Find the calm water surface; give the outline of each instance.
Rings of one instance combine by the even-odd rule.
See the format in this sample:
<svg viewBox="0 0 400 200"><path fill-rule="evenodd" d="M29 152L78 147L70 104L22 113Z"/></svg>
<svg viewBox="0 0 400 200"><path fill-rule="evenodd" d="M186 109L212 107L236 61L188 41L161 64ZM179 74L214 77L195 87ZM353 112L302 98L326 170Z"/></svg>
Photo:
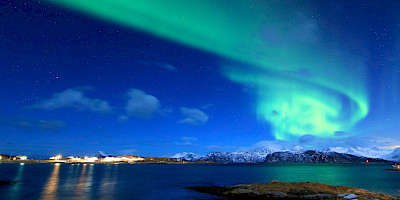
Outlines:
<svg viewBox="0 0 400 200"><path fill-rule="evenodd" d="M268 182L274 180L293 182L298 181L309 181L337 185L343 185L363 188L368 190L395 195L399 195L400 187L400 172L387 171L392 165L364 164L231 164L227 165L221 164L189 164L185 165L163 164L106 165L100 164L96 165L48 164L0 164L0 180L16 180L17 184L0 187L0 199L125 199L210 199L212 196L184 189L187 186L208 186L213 185L220 186L247 183L253 183Z"/></svg>

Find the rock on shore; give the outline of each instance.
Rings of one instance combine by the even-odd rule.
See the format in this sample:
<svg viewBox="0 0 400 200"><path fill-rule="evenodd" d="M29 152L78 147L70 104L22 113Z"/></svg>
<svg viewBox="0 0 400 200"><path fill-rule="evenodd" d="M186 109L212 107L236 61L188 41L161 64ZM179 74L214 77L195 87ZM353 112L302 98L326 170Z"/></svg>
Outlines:
<svg viewBox="0 0 400 200"><path fill-rule="evenodd" d="M16 183L16 181L6 180L0 180L0 187L11 185Z"/></svg>

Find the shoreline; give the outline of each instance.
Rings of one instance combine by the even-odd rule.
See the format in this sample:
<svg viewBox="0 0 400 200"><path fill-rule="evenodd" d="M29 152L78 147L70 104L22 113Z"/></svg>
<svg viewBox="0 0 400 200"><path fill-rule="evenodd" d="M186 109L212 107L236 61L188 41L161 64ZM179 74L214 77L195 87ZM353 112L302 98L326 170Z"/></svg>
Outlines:
<svg viewBox="0 0 400 200"><path fill-rule="evenodd" d="M334 163L288 163L270 162L248 163L226 163L210 161L186 161L182 162L168 161L144 161L130 162L122 161L100 162L69 162L50 160L37 160L29 159L27 160L0 160L0 163L21 163L32 164L49 163L72 164L225 164L231 165L254 164L254 165L261 164L283 164L287 165L296 164L317 164L315 165L322 164L340 164L349 165L354 164L377 165L384 165L393 164L394 162L390 163L384 162L375 162L371 163L359 162L346 162L340 163L342 162ZM398 171L396 170L390 169L386 169L386 170L393 171Z"/></svg>
<svg viewBox="0 0 400 200"><path fill-rule="evenodd" d="M130 163L119 161L121 162L63 162L51 160L14 160L6 161L2 160L4 161L0 161L0 165L2 163L6 163L10 164L14 163L15 164L57 164L55 163L64 164L222 164L220 163L208 161L186 161L182 163L183 162L162 162L146 161L134 162Z"/></svg>
<svg viewBox="0 0 400 200"><path fill-rule="evenodd" d="M268 183L248 184L243 184L239 185L222 187L208 186L204 186L184 187L187 189L202 193L214 195L228 199L330 199L334 200L349 199L367 200L372 199L389 200L396 199L400 199L400 196L392 196L390 195L372 192L364 189L345 186L338 186L319 183L311 182L285 182L273 181Z"/></svg>

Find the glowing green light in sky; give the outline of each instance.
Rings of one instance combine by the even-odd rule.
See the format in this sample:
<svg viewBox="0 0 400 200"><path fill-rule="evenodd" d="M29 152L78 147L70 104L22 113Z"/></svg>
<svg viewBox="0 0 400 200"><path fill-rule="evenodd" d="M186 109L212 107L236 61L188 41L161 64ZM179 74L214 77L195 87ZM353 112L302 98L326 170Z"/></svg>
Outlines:
<svg viewBox="0 0 400 200"><path fill-rule="evenodd" d="M290 140L308 134L324 137L333 136L335 131L349 131L355 124L366 116L368 112L368 101L366 91L363 61L351 55L347 55L321 37L321 30L317 20L306 15L301 9L295 6L289 7L284 1L264 2L261 6L259 1L244 1L168 0L47 0L70 7L104 19L137 29L193 47L208 51L242 63L247 63L247 67L231 66L223 66L222 71L225 76L236 82L257 87L259 99L257 109L260 118L265 119L273 125L275 138Z"/></svg>

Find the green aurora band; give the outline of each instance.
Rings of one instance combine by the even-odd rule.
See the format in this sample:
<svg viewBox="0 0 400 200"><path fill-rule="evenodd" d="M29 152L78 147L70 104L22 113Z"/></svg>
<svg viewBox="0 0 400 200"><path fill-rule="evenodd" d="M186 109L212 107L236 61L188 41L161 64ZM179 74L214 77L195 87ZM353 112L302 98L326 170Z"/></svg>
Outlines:
<svg viewBox="0 0 400 200"><path fill-rule="evenodd" d="M240 0L236 1L185 0L49 0L49 2L75 9L100 18L130 27L192 47L204 50L224 57L233 60L235 64L222 66L222 73L232 81L257 88L258 92L258 102L257 109L258 117L271 123L273 128L273 133L276 139L285 140L293 140L308 134L320 137L335 137L335 131L351 131L352 127L368 114L368 98L364 70L364 61L354 56L349 56L334 45L329 45L325 38L321 38L322 32L316 20L305 15L297 6L288 7L289 3L284 1L277 1L265 2L261 6L259 1Z"/></svg>

